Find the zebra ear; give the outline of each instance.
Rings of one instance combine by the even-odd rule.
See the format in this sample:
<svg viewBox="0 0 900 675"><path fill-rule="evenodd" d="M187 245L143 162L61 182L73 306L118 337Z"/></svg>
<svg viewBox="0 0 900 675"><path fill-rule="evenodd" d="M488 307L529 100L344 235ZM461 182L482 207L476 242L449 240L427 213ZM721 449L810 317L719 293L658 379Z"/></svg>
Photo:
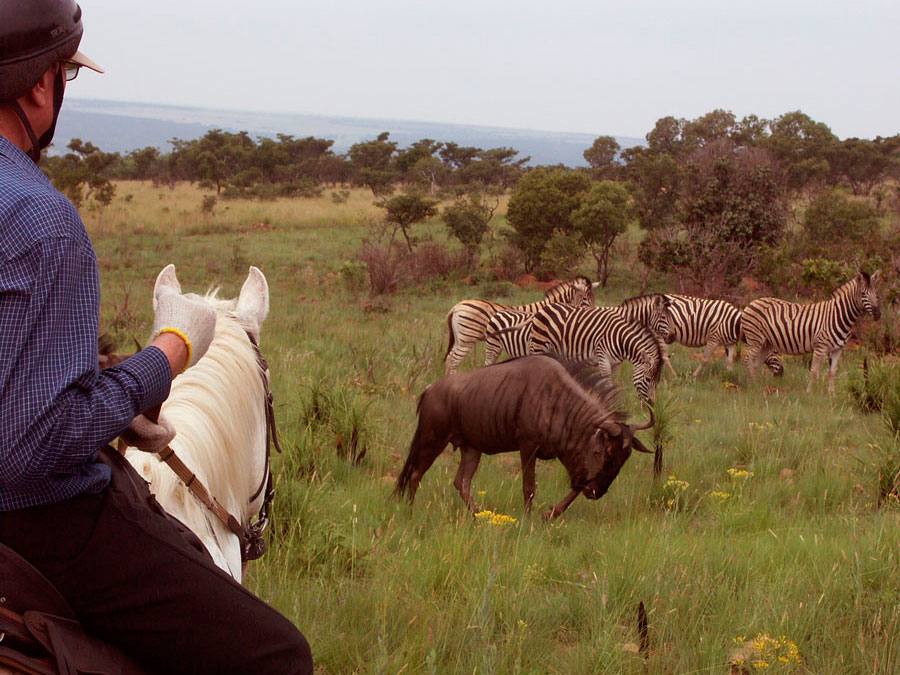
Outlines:
<svg viewBox="0 0 900 675"><path fill-rule="evenodd" d="M591 285L592 288L597 288L600 286L600 282L599 281L597 282L592 282Z"/></svg>
<svg viewBox="0 0 900 675"><path fill-rule="evenodd" d="M870 283L874 284L879 278L880 276L880 270L876 270L875 272L871 274L870 279Z"/></svg>

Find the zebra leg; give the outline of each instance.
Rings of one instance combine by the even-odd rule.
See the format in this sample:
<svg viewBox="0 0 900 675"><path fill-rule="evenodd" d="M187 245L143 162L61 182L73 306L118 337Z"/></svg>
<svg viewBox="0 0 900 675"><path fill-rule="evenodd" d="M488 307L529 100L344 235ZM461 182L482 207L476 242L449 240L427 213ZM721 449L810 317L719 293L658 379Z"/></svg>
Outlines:
<svg viewBox="0 0 900 675"><path fill-rule="evenodd" d="M735 360L736 348L736 344L724 345L726 356L726 360L728 372L733 370L733 365Z"/></svg>
<svg viewBox="0 0 900 675"><path fill-rule="evenodd" d="M503 350L503 346L493 335L489 334L486 339L485 346L485 366L493 365L496 362Z"/></svg>
<svg viewBox="0 0 900 675"><path fill-rule="evenodd" d="M822 347L816 346L814 350L812 362L806 392L808 393L812 391L813 385L817 379L822 365L827 355Z"/></svg>
<svg viewBox="0 0 900 675"><path fill-rule="evenodd" d="M828 376L828 393L834 395L834 382L839 360L841 355L841 349L836 349L829 353L830 365Z"/></svg>
<svg viewBox="0 0 900 675"><path fill-rule="evenodd" d="M700 364L694 372L692 377L697 378L705 365L712 359L719 344L716 340L712 340L705 345Z"/></svg>
<svg viewBox="0 0 900 675"><path fill-rule="evenodd" d="M744 354L744 359L748 372L750 380L755 381L757 377L761 359L763 345L752 344L748 342L748 347Z"/></svg>
<svg viewBox="0 0 900 675"><path fill-rule="evenodd" d="M457 372L460 363L469 351L472 345L465 343L460 340L455 343L453 348L447 355L445 362L445 375L453 374Z"/></svg>
<svg viewBox="0 0 900 675"><path fill-rule="evenodd" d="M460 448L461 461L454 481L454 485L458 491L466 505L472 513L476 513L478 509L474 501L471 496L471 481L480 461L481 453L476 450L464 446Z"/></svg>
<svg viewBox="0 0 900 675"><path fill-rule="evenodd" d="M677 379L677 374L670 362L670 355L668 351L668 345L664 341L660 340L659 342L662 358L665 365L668 369L672 376Z"/></svg>

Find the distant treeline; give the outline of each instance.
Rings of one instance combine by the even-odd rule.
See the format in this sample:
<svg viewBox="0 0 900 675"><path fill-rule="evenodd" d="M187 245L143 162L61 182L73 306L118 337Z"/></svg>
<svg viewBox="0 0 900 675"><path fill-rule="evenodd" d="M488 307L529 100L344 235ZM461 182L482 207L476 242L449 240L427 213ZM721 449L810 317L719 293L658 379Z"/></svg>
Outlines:
<svg viewBox="0 0 900 675"><path fill-rule="evenodd" d="M279 134L276 138L251 138L247 132L231 133L215 128L196 140L171 139L172 152L164 153L151 146L124 154L106 153L92 143L74 139L69 145L69 154L45 158L43 166L47 174L79 203L89 197L105 198L101 186L109 179L147 180L170 186L182 180L213 189L223 198L299 196L316 196L328 186L348 185L368 187L378 197L391 193L396 186L418 188L432 196L464 193L469 187L507 189L513 187L527 170L528 157L520 158L515 148L484 149L425 139L400 149L385 131L374 140L353 144L345 154L334 153L332 140ZM660 190L672 176L666 167L679 163L700 148L724 141L740 148L764 149L780 167L779 181L792 190L845 184L855 194L868 194L888 178L897 177L900 164L900 135L884 138L839 140L826 125L797 110L769 120L750 115L738 121L730 111L716 110L693 120L663 117L646 136L647 144L622 150L612 136L600 136L583 154L590 167L582 170L597 178L633 181L641 190ZM656 208L645 216L657 218Z"/></svg>

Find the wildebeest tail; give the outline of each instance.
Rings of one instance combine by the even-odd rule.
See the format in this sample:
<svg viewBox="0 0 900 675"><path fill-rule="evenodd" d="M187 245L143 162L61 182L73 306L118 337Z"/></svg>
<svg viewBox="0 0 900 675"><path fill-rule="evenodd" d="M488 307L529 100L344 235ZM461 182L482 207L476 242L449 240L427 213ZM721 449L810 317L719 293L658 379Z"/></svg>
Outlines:
<svg viewBox="0 0 900 675"><path fill-rule="evenodd" d="M415 465L419 455L421 445L422 425L419 423L413 436L407 458L399 476L394 491L397 496L402 496L406 494L413 471ZM425 392L418 398L417 409L417 417L420 414Z"/></svg>

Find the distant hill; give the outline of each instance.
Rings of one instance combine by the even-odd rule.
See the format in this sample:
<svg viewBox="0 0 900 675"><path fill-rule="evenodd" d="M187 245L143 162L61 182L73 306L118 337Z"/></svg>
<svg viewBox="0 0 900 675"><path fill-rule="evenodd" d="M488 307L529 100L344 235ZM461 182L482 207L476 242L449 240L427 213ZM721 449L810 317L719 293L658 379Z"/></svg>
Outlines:
<svg viewBox="0 0 900 675"><path fill-rule="evenodd" d="M519 157L531 156L531 165L562 164L573 167L586 165L582 154L599 135L516 129L509 128L381 119L291 114L272 114L68 98L60 117L51 151L62 152L73 137L89 141L104 151L123 153L152 145L164 152L171 151L170 138L189 140L201 137L210 129L219 128L231 132L246 131L253 137L274 137L279 133L302 137L310 136L334 140L334 150L341 154L356 142L373 139L384 130L402 147L424 138L482 148L511 147L519 151ZM616 136L617 142L624 148L644 143L643 139Z"/></svg>

